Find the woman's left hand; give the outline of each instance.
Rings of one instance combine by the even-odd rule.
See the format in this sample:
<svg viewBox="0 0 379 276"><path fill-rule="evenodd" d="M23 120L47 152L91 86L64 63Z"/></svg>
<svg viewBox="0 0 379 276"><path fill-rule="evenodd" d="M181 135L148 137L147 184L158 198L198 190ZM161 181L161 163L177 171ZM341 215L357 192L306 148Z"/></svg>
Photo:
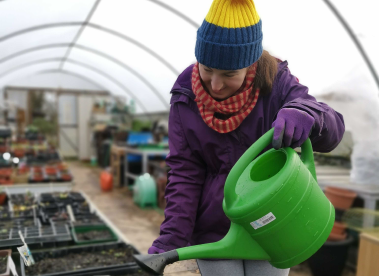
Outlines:
<svg viewBox="0 0 379 276"><path fill-rule="evenodd" d="M294 148L299 147L303 144L310 135L312 131L315 121L315 119L310 115L307 112L293 108L282 108L278 113L276 120L273 122L272 127L274 127L274 134L272 144L275 149L278 149L282 147L290 147Z"/></svg>

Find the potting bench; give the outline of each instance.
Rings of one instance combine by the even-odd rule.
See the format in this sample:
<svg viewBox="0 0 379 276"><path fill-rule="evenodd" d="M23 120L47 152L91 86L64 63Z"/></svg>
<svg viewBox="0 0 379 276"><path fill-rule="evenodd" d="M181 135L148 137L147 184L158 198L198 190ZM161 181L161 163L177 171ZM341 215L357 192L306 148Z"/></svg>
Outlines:
<svg viewBox="0 0 379 276"><path fill-rule="evenodd" d="M71 190L74 185L74 182L68 182L58 183L53 182L49 183L21 184L5 185L1 185L0 187L5 189L3 190L9 194L15 194L24 193L28 191L35 193L52 192L63 192L69 190Z"/></svg>
<svg viewBox="0 0 379 276"><path fill-rule="evenodd" d="M112 145L111 150L110 165L112 169L113 181L114 187L119 187L122 185L121 180L121 166L123 161L124 163L126 147L124 146L120 146L113 144Z"/></svg>
<svg viewBox="0 0 379 276"><path fill-rule="evenodd" d="M148 169L148 157L153 156L160 156L165 155L167 156L169 152L169 149L142 149L127 147L125 147L125 181L127 186L128 184L128 177L135 179L139 176L138 175L130 173L128 170L128 154L131 154L138 155L142 156L142 174L143 174L147 173Z"/></svg>

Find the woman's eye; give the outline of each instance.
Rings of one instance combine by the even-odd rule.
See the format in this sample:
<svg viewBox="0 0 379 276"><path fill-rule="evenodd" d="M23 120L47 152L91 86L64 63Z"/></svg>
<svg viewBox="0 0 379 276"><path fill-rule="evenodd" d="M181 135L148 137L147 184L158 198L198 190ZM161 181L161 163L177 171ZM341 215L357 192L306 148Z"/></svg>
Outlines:
<svg viewBox="0 0 379 276"><path fill-rule="evenodd" d="M224 75L229 78L234 77L234 75Z"/></svg>

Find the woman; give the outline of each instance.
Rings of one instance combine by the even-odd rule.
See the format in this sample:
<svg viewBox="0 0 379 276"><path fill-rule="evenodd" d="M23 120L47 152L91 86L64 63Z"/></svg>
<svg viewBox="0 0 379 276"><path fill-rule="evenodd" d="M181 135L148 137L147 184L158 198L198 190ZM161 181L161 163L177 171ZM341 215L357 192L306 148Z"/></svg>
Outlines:
<svg viewBox="0 0 379 276"><path fill-rule="evenodd" d="M154 241L149 254L160 253L189 245L208 243L218 241L224 237L230 226L230 222L223 212L222 205L225 180L230 170L242 154L260 137L274 126L273 147L277 149L281 147L299 147L309 136L315 151L328 152L334 149L341 140L344 132L343 116L325 104L317 102L308 92L308 88L299 83L297 78L290 73L286 62L279 61L262 49L262 39L261 22L252 0L214 0L209 13L198 31L195 53L198 62L188 67L178 78L172 89L171 107L169 119L169 141L170 153L165 161L171 169L168 176L169 181L166 190L167 206L165 210L165 219L161 226L160 237ZM198 260L201 275L288 275L289 269L276 269L266 261L221 260L216 261Z"/></svg>

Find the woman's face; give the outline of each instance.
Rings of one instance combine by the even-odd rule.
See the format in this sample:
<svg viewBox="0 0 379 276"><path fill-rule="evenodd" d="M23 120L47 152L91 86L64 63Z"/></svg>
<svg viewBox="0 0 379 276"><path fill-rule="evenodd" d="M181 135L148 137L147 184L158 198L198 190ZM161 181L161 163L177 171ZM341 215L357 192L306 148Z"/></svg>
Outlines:
<svg viewBox="0 0 379 276"><path fill-rule="evenodd" d="M244 82L247 72L248 68L245 68L237 70L220 70L208 67L202 64L199 64L199 70L201 79L207 91L214 99L218 100L222 100L226 99L230 97L237 92Z"/></svg>

